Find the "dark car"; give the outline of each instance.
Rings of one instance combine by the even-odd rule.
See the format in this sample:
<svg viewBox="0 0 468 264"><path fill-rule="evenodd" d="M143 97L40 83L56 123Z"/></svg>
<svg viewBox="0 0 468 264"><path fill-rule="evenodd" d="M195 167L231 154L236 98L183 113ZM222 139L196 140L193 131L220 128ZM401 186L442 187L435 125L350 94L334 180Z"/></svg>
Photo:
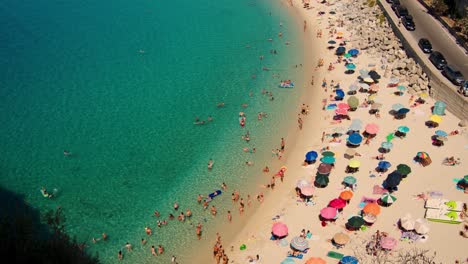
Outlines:
<svg viewBox="0 0 468 264"><path fill-rule="evenodd" d="M434 65L437 69L442 70L447 63L444 57L441 53L437 51L433 51L429 57L429 59Z"/></svg>
<svg viewBox="0 0 468 264"><path fill-rule="evenodd" d="M392 5L391 6L392 10L396 11L396 8L400 6L400 4L399 0L393 0L392 3Z"/></svg>
<svg viewBox="0 0 468 264"><path fill-rule="evenodd" d="M406 7L400 5L396 8L395 12L397 16L397 17L401 18L399 17L405 17L403 16L409 15L409 13Z"/></svg>
<svg viewBox="0 0 468 264"><path fill-rule="evenodd" d="M419 47L421 48L424 53L431 53L432 51L432 46L429 40L425 38L421 38L418 43Z"/></svg>
<svg viewBox="0 0 468 264"><path fill-rule="evenodd" d="M463 81L458 90L458 92L465 96L466 97L468 97L468 80L464 80L466 81Z"/></svg>
<svg viewBox="0 0 468 264"><path fill-rule="evenodd" d="M401 20L402 23L405 28L410 31L414 31L415 29L415 23L414 25L413 17L410 15L406 15L402 17Z"/></svg>
<svg viewBox="0 0 468 264"><path fill-rule="evenodd" d="M464 80L464 78L461 72L453 66L451 65L446 65L441 73L454 84L457 85L461 85Z"/></svg>

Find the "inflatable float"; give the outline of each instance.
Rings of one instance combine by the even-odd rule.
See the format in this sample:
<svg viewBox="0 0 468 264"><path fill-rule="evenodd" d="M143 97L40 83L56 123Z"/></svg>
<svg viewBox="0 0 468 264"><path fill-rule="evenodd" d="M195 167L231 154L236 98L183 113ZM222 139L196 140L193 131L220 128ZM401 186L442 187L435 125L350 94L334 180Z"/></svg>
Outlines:
<svg viewBox="0 0 468 264"><path fill-rule="evenodd" d="M208 199L205 201L209 202L215 198L216 197L222 194L222 191L220 190L216 190L215 192L208 194Z"/></svg>
<svg viewBox="0 0 468 264"><path fill-rule="evenodd" d="M288 80L280 82L279 87L280 88L292 88L294 87L294 83L292 81Z"/></svg>

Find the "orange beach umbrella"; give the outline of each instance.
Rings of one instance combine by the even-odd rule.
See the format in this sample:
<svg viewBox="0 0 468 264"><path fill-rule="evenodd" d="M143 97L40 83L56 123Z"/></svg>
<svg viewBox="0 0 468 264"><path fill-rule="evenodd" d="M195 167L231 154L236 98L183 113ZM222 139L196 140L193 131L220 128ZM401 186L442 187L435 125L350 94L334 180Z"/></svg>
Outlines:
<svg viewBox="0 0 468 264"><path fill-rule="evenodd" d="M379 215L381 210L379 205L376 203L368 203L364 206L363 211L366 214L371 214L375 216Z"/></svg>
<svg viewBox="0 0 468 264"><path fill-rule="evenodd" d="M313 257L309 259L308 259L306 263L304 264L326 264L326 261L321 258Z"/></svg>
<svg viewBox="0 0 468 264"><path fill-rule="evenodd" d="M349 190L344 190L346 191L341 192L339 197L344 200L346 201L350 200L353 196L353 192Z"/></svg>

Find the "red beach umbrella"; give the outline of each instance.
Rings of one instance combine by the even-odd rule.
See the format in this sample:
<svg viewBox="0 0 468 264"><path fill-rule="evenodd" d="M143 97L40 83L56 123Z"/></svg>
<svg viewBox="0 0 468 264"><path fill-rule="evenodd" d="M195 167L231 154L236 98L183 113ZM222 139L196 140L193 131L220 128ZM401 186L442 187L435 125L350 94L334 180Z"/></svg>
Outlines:
<svg viewBox="0 0 468 264"><path fill-rule="evenodd" d="M276 222L278 223L274 223L272 227L272 231L273 235L280 237L282 237L288 235L288 228L285 224L281 222Z"/></svg>
<svg viewBox="0 0 468 264"><path fill-rule="evenodd" d="M322 209L321 208L320 215L325 219L330 220L335 218L337 214L337 209L332 207L327 207Z"/></svg>
<svg viewBox="0 0 468 264"><path fill-rule="evenodd" d="M312 196L314 191L314 188L310 186L305 186L300 188L301 192L304 196Z"/></svg>
<svg viewBox="0 0 468 264"><path fill-rule="evenodd" d="M338 109L342 109L349 110L350 108L350 106L346 103L339 103L337 106Z"/></svg>
<svg viewBox="0 0 468 264"><path fill-rule="evenodd" d="M374 123L371 123L366 125L365 130L368 134L377 134L379 130L379 126L378 125Z"/></svg>
<svg viewBox="0 0 468 264"><path fill-rule="evenodd" d="M344 200L337 198L335 199L334 199L329 202L329 206L337 209L341 209L345 207L346 206L346 202Z"/></svg>
<svg viewBox="0 0 468 264"><path fill-rule="evenodd" d="M339 108L335 110L335 114L340 115L347 115L348 113L347 114L347 109Z"/></svg>

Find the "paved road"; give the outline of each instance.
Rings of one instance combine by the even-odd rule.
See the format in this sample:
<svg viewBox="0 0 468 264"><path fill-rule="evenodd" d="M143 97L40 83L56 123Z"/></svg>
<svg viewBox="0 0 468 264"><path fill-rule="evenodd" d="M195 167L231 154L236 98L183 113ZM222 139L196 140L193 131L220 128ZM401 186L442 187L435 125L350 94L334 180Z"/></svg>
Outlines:
<svg viewBox="0 0 468 264"><path fill-rule="evenodd" d="M440 22L427 13L427 10L416 0L400 0L400 3L408 9L409 13L413 16L416 26L416 30L410 33L411 36L415 38L416 41L423 37L427 38L432 44L433 50L441 52L449 63L458 68L463 74L465 79L468 79L468 56L465 52L465 50L456 44L455 39L443 26Z"/></svg>

